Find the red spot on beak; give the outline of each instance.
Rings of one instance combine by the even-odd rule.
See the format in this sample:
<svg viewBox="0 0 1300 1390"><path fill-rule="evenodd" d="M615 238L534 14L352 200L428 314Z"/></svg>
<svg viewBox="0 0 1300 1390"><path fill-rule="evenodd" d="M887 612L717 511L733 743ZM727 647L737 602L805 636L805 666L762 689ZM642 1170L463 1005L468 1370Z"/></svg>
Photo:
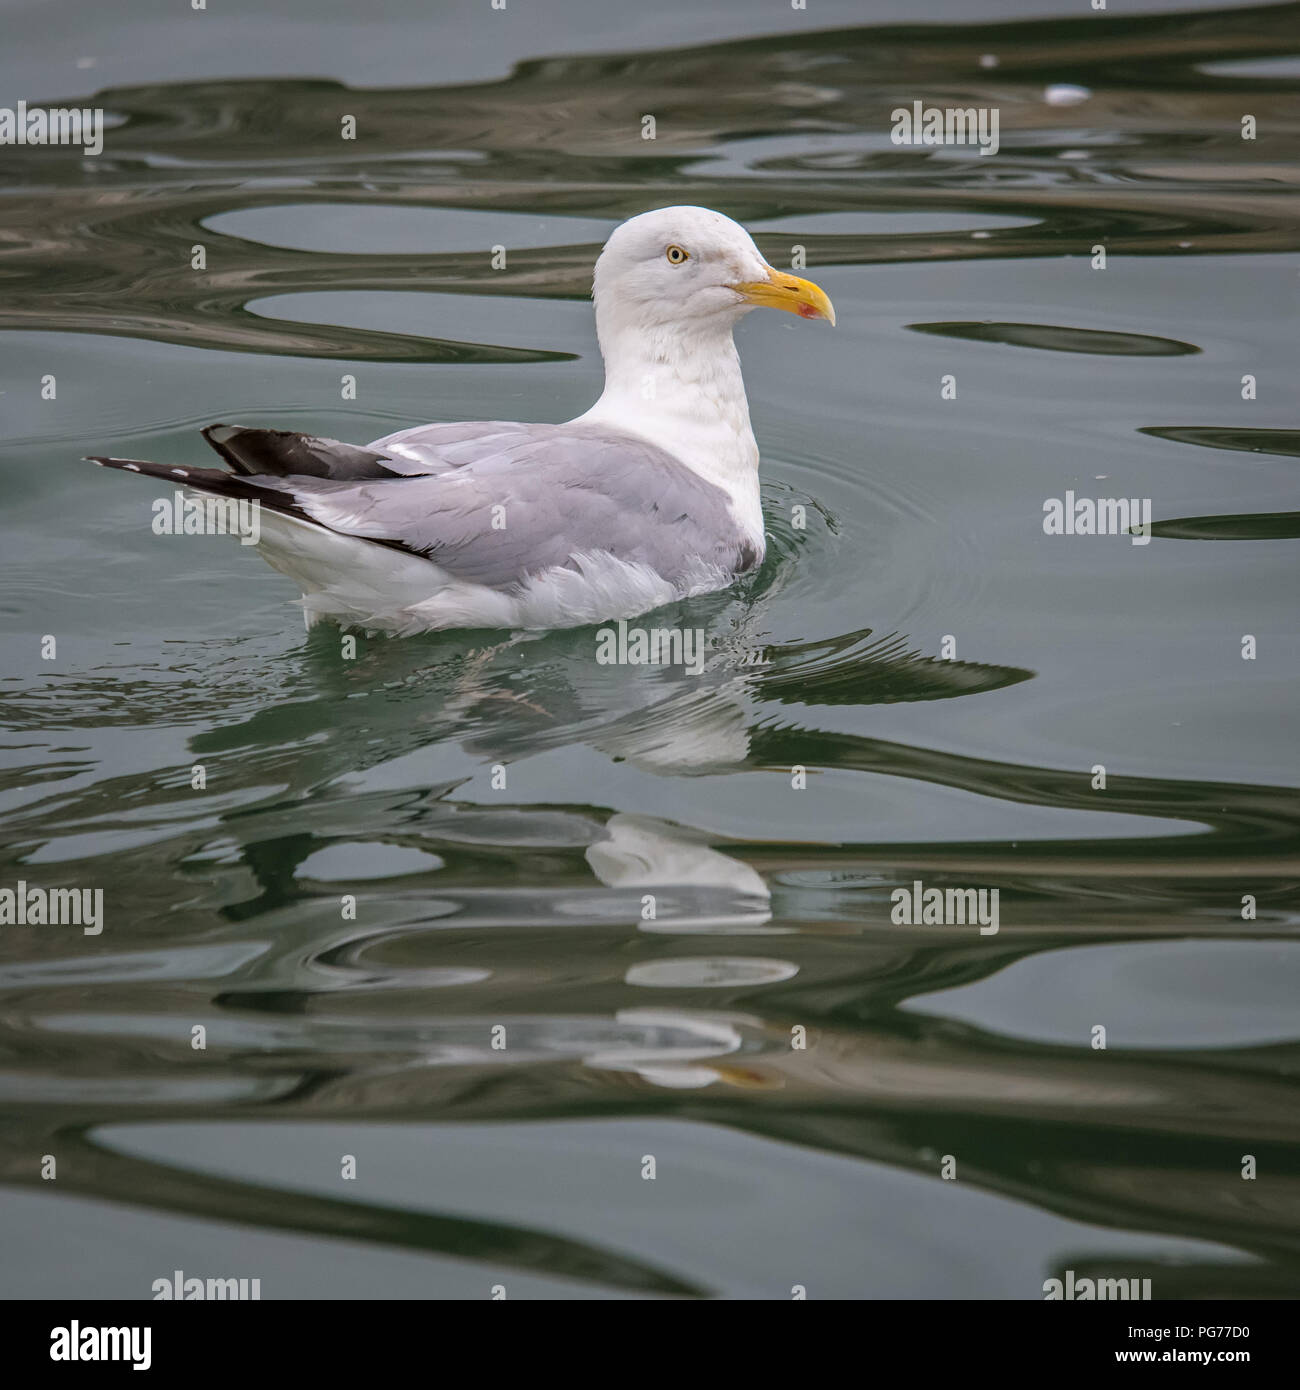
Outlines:
<svg viewBox="0 0 1300 1390"><path fill-rule="evenodd" d="M798 307L798 315L807 319L813 319L819 317L819 311L810 305L803 304Z"/></svg>

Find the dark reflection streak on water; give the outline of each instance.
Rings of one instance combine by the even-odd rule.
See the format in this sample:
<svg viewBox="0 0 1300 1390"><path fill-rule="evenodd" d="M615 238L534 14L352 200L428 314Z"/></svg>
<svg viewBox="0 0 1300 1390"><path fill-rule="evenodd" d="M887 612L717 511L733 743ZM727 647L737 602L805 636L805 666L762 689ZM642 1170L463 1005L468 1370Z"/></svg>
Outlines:
<svg viewBox="0 0 1300 1390"><path fill-rule="evenodd" d="M1247 1135L1211 1140L1185 1132L1138 1134L1036 1116L1031 1139L1015 1124L978 1116L932 1118L903 1112L876 1117L865 1125L850 1115L770 1112L747 1125L774 1138L915 1168L917 1151L962 1153L962 1179L1007 1196L1032 1201L1077 1221L1220 1241L1266 1261L1291 1282L1300 1277L1300 1181L1295 1180L1297 1145L1264 1142L1270 1161L1284 1175L1282 1200L1261 1208L1225 1200L1222 1173L1239 1168L1241 1143L1254 1141ZM1236 1272L1229 1267L1219 1269L1214 1297L1232 1296ZM1285 1104L1291 1097L1282 1092L1262 1100Z"/></svg>
<svg viewBox="0 0 1300 1390"><path fill-rule="evenodd" d="M1275 513L1187 517L1157 521L1152 524L1150 530L1153 536L1170 539L1213 540L1271 540L1300 538L1300 512L1279 512Z"/></svg>
<svg viewBox="0 0 1300 1390"><path fill-rule="evenodd" d="M1177 443L1191 444L1214 449L1286 456L1300 456L1300 430L1278 430L1229 427L1153 426L1140 428L1138 432Z"/></svg>
<svg viewBox="0 0 1300 1390"><path fill-rule="evenodd" d="M859 705L946 698L1001 689L1032 678L1033 673L1023 669L928 657L908 648L908 639L896 632L870 642L870 629L848 632L829 639L762 648L762 663L747 679L756 694L765 700L822 706L845 704Z"/></svg>
<svg viewBox="0 0 1300 1390"><path fill-rule="evenodd" d="M1183 874L1190 859L1204 865L1209 875L1300 871L1300 792L1291 788L1113 776L1107 782L1106 810L1195 822L1208 827L1208 834L1088 842L1088 858L1077 858L1063 841L1027 840L997 853L985 841L964 845L946 842L941 853L923 844L879 846L880 857L894 855L912 864L942 863L959 872L1001 871L1014 864L1081 872L1113 872L1122 866L1126 873ZM752 765L780 769L794 762L918 779L1014 802L1079 810L1099 809L1089 774L1021 764L1004 764L854 736L776 727L753 731Z"/></svg>
<svg viewBox="0 0 1300 1390"><path fill-rule="evenodd" d="M40 1144L54 1144L67 1161L60 1185L71 1191L159 1211L252 1225L260 1229L366 1242L480 1262L509 1269L595 1283L640 1294L704 1296L711 1291L615 1253L538 1230L360 1202L335 1200L207 1176L196 1186L192 1174L104 1149L76 1127L62 1127L40 1137ZM8 1174L8 1181L39 1187L28 1172Z"/></svg>
<svg viewBox="0 0 1300 1390"><path fill-rule="evenodd" d="M1200 347L1175 340L1147 335L1098 331L1043 324L978 322L912 323L905 326L913 331L947 337L1056 351L1116 356L1180 356L1200 353Z"/></svg>

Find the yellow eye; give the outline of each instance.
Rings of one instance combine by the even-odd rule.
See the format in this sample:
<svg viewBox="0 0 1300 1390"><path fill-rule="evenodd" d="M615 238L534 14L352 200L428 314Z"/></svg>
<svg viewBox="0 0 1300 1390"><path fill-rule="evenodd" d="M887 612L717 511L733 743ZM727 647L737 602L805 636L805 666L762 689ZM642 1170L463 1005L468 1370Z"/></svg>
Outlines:
<svg viewBox="0 0 1300 1390"><path fill-rule="evenodd" d="M683 263L689 258L687 253L681 246L674 244L670 244L666 249L666 256L670 264L679 265Z"/></svg>

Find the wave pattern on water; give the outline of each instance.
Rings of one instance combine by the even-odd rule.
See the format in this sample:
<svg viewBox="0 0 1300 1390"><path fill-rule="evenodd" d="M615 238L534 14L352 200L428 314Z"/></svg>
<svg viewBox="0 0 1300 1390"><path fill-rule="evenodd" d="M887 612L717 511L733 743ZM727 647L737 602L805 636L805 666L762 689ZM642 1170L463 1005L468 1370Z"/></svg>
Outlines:
<svg viewBox="0 0 1300 1390"><path fill-rule="evenodd" d="M586 296L595 245L515 250L502 271L481 250L410 254L308 252L250 242L204 225L219 214L293 202L484 210L621 218L659 203L701 202L749 222L786 214L795 191L800 212L945 210L1033 217L1033 225L962 234L800 235L812 265L1086 254L1100 240L1112 255L1261 253L1300 249L1300 232L1287 184L1300 131L1300 84L1290 78L1209 76L1196 65L1207 52L1225 60L1295 53L1297 6L1288 4L1196 14L979 26L819 31L685 50L524 62L502 81L442 88L355 90L314 78L190 83L98 91L92 98L119 119L103 157L85 162L76 150L0 148L0 174L18 186L6 194L1 327L88 331L254 352L381 361L489 363L552 360L545 352L267 319L247 309L252 299L317 290L394 290L569 298ZM918 178L910 152L880 142L894 108L910 105L919 90L959 107L997 104L1001 114L1001 156L991 164L960 149L932 149ZM746 176L715 179L708 170L711 149L786 139L814 147L819 137L834 137L837 151L752 159ZM1085 117L1041 99L1064 62L1091 94ZM624 136L655 110L663 134L629 155ZM1239 121L1247 97L1259 137L1243 143ZM789 239L759 235L759 245L775 257ZM356 142L339 141L343 116L356 117ZM207 246L207 269L190 268L194 243ZM999 59L995 75L979 64L990 51Z"/></svg>

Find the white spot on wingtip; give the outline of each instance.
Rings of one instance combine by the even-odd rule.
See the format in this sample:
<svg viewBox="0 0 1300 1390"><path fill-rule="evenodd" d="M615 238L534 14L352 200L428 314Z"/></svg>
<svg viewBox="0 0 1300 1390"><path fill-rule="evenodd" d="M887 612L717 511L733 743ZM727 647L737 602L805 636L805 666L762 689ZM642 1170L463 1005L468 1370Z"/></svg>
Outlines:
<svg viewBox="0 0 1300 1390"><path fill-rule="evenodd" d="M140 470L137 464L132 463L128 463L124 465L125 470L139 472Z"/></svg>
<svg viewBox="0 0 1300 1390"><path fill-rule="evenodd" d="M187 470L180 468L173 468L171 471L174 475L183 478L187 476Z"/></svg>

